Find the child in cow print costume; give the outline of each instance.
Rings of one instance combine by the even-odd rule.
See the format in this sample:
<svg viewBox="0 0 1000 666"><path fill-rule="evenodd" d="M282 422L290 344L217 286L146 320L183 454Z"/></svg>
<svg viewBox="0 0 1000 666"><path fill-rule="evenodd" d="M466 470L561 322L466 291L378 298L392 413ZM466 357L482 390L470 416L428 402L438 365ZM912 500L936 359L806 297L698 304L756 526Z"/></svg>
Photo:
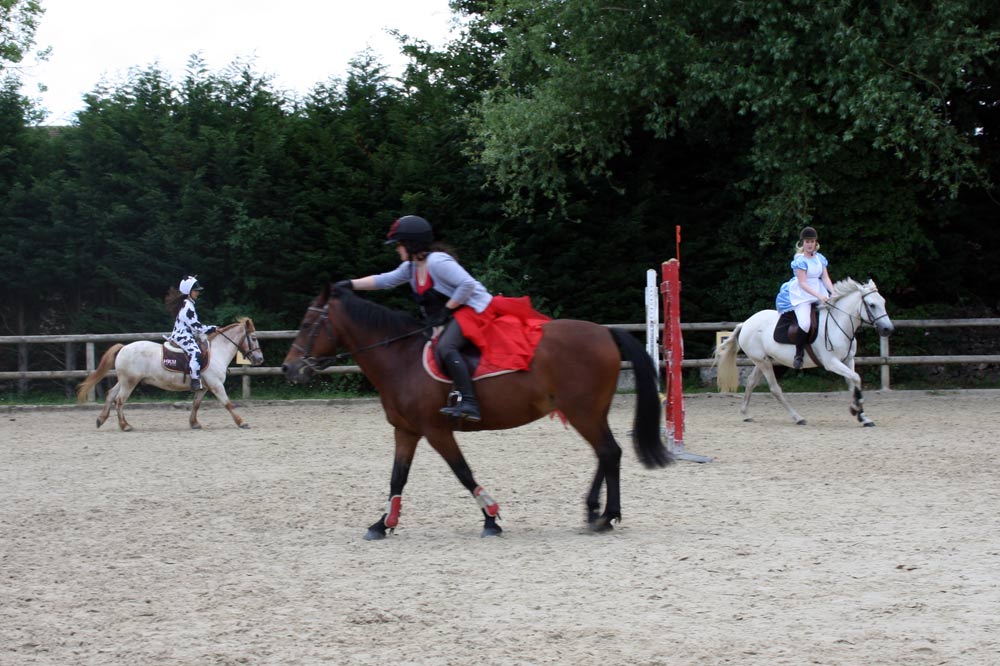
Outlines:
<svg viewBox="0 0 1000 666"><path fill-rule="evenodd" d="M195 276L188 276L181 281L178 289L171 288L166 298L167 307L175 317L174 328L168 339L188 353L192 391L196 391L202 388L200 380L201 356L198 340L200 336L213 333L217 327L203 324L198 319L195 302L203 289Z"/></svg>

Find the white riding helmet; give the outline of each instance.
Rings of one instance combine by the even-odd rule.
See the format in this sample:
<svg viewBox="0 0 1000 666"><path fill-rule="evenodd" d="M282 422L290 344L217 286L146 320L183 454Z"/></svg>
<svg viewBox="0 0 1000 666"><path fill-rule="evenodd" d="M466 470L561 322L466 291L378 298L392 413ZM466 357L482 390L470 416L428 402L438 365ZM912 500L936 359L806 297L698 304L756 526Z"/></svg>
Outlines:
<svg viewBox="0 0 1000 666"><path fill-rule="evenodd" d="M180 281L179 290L183 295L188 295L195 290L202 291L203 289L195 276L189 276Z"/></svg>

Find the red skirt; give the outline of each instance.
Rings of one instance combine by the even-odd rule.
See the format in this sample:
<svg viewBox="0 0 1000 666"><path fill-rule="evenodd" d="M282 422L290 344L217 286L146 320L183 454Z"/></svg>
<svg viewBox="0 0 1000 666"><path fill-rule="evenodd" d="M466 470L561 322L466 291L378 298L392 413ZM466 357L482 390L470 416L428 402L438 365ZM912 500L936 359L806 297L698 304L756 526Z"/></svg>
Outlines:
<svg viewBox="0 0 1000 666"><path fill-rule="evenodd" d="M529 297L512 297L494 296L487 308L480 314L470 307L459 308L454 314L465 337L479 348L482 354L481 364L503 369L516 370L527 370L530 366L535 350L543 334L542 326L552 319L533 309Z"/></svg>

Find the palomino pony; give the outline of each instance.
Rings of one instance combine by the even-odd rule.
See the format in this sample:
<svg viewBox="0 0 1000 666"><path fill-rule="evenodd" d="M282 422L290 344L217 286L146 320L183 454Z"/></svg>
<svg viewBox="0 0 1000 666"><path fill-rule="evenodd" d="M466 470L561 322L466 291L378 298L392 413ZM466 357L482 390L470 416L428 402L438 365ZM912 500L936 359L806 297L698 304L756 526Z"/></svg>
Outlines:
<svg viewBox="0 0 1000 666"><path fill-rule="evenodd" d="M586 499L588 525L595 531L606 531L621 518L619 477L622 452L609 427L608 417L623 357L635 367L637 396L633 440L639 461L647 467L664 467L673 459L660 438L660 407L653 364L642 345L627 333L585 321L557 320L545 323L530 369L477 380L477 390L482 412L482 422L453 421L438 411L445 403L451 385L434 380L423 368L421 357L428 329L410 316L357 297L352 291L328 285L309 307L282 366L288 380L305 384L317 370L351 355L378 391L388 421L394 427L395 451L387 510L365 535L367 540L382 539L398 525L402 494L419 440L423 437L445 459L462 485L475 497L485 517L482 537L500 534L497 503L478 485L455 440L454 430L492 430L514 428L558 411L585 438L597 455L598 467ZM598 516L602 486L606 486L605 510ZM340 347L348 352L335 355Z"/></svg>
<svg viewBox="0 0 1000 666"><path fill-rule="evenodd" d="M845 378L852 400L849 411L865 426L876 425L864 414L860 377L855 371L856 331L863 324L872 325L882 337L890 335L894 327L886 311L885 302L873 281L862 284L848 278L834 284L834 291L827 303L820 307L817 338L811 346L816 358L824 368ZM737 353L741 348L756 366L748 377L741 411L745 421L753 421L748 415L748 407L752 393L762 376L766 378L771 393L786 409L797 424L805 425L807 421L790 406L777 382L774 372L775 362L793 368L795 345L775 342L773 335L779 316L777 310L763 310L755 314L737 327L732 334L716 349L715 360L718 365L718 384L721 392L732 392L738 389ZM804 358L803 368L817 367L808 354Z"/></svg>
<svg viewBox="0 0 1000 666"><path fill-rule="evenodd" d="M162 344L149 341L137 341L127 345L115 344L105 352L97 369L80 384L77 390L78 402L83 402L91 388L107 375L112 368L116 370L117 382L108 392L103 410L97 418L97 427L102 426L109 416L112 405L116 408L119 426L124 431L131 431L132 427L125 419L122 408L137 385L144 383L169 391L189 391L188 374L167 370L162 365ZM238 322L219 328L209 336L210 354L209 365L201 370L201 378L204 388L195 393L189 420L192 429L200 429L197 413L207 390L211 391L230 413L237 426L243 428L250 428L235 411L235 406L229 399L224 387L227 370L238 350L254 365L259 367L264 361L252 319L242 318Z"/></svg>

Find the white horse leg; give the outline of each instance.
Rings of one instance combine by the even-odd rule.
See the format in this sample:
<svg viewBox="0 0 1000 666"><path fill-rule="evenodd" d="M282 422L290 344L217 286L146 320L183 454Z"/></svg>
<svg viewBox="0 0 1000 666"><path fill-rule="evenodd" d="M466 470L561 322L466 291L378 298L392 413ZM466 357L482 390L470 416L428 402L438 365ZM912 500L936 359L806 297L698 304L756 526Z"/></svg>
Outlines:
<svg viewBox="0 0 1000 666"><path fill-rule="evenodd" d="M234 403L229 399L223 383L220 381L208 385L218 401L228 410L237 427L248 430L250 426L236 413Z"/></svg>
<svg viewBox="0 0 1000 666"><path fill-rule="evenodd" d="M96 421L96 425L99 429L109 417L113 402L118 394L120 389L120 384L116 383L107 393L104 406Z"/></svg>
<svg viewBox="0 0 1000 666"><path fill-rule="evenodd" d="M866 427L872 427L876 424L863 413L863 396L861 388L862 384L860 376L854 370L853 356L848 365L835 358L826 361L826 369L843 377L846 381L851 402L849 408L852 415L856 417L861 424Z"/></svg>
<svg viewBox="0 0 1000 666"><path fill-rule="evenodd" d="M783 392L778 383L774 373L773 364L768 360L761 363L760 368L767 381L770 392L775 398L787 411L794 422L798 425L807 425L806 421L790 404L785 397Z"/></svg>
<svg viewBox="0 0 1000 666"><path fill-rule="evenodd" d="M198 430L203 428L197 419L197 412L207 392L207 389L203 388L195 392L190 415L189 422L191 429Z"/></svg>
<svg viewBox="0 0 1000 666"><path fill-rule="evenodd" d="M132 426L126 421L123 411L125 403L138 382L133 382L131 378L120 374L118 388L118 393L114 401L116 409L119 427L123 431L132 431Z"/></svg>
<svg viewBox="0 0 1000 666"><path fill-rule="evenodd" d="M747 379L743 401L740 409L744 422L752 422L753 418L748 415L748 406L754 390L758 384L762 376L759 366L755 365Z"/></svg>
<svg viewBox="0 0 1000 666"><path fill-rule="evenodd" d="M860 423L865 427L874 427L875 423L864 414L863 407L864 400L860 375L856 373L854 358L852 355L845 367L852 371L857 379L856 383L852 383L851 379L847 379L848 388L852 402L849 408L851 414L855 416Z"/></svg>

